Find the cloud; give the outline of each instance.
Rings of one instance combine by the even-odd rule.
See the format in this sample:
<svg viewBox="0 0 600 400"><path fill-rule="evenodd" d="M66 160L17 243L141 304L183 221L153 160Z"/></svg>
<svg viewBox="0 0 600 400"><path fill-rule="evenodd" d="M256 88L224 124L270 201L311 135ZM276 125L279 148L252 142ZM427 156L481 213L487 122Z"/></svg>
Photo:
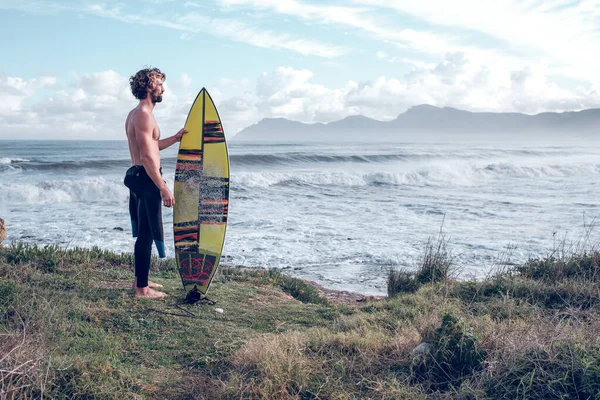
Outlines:
<svg viewBox="0 0 600 400"><path fill-rule="evenodd" d="M186 73L184 73L174 82L173 87L175 90L180 91L186 91L190 89L192 81L191 77Z"/></svg>
<svg viewBox="0 0 600 400"><path fill-rule="evenodd" d="M28 99L34 96L35 92L42 88L55 88L57 84L56 77L44 76L37 78L29 79L25 79L18 77L0 76L0 117L7 117L20 112L23 108L23 102Z"/></svg>
<svg viewBox="0 0 600 400"><path fill-rule="evenodd" d="M232 89L247 89L251 87L252 86L252 82L251 80L246 78L240 79L220 78L222 79L219 79L218 83L220 87L224 87Z"/></svg>
<svg viewBox="0 0 600 400"><path fill-rule="evenodd" d="M456 3L438 0L415 3L409 0L354 0L342 7L328 4L296 0L216 0L228 10L261 10L287 17L292 17L312 25L316 24L341 27L386 46L393 45L403 54L401 59L408 60L411 53L410 63L430 63L430 59L444 57L446 53L464 54L472 68L478 69L493 66L509 71L521 69L533 64L544 64L549 81L564 77L598 88L600 82L597 67L600 63L600 4L596 1L527 1L507 0L503 2L467 0ZM400 61L381 50L375 55L381 60ZM424 55L425 59L418 60L413 54Z"/></svg>
<svg viewBox="0 0 600 400"><path fill-rule="evenodd" d="M291 67L279 67L275 72L271 74L264 72L258 79L256 93L261 96L275 100L283 95L288 95L293 91L302 87L314 74L308 70L296 70Z"/></svg>
<svg viewBox="0 0 600 400"><path fill-rule="evenodd" d="M461 45L456 42L458 38L445 32L441 33L422 29L399 28L397 21L392 20L386 15L373 9L368 1L364 1L369 7L361 7L335 6L303 2L295 0L217 0L226 7L243 7L261 10L268 10L278 14L290 16L306 21L318 23L324 25L335 25L352 28L356 31L364 34L368 37L387 44L392 44L401 49L408 49L422 53L440 56L448 52L465 51L477 52L483 58L497 60L501 56L494 50L488 50L470 46Z"/></svg>
<svg viewBox="0 0 600 400"><path fill-rule="evenodd" d="M350 51L340 46L336 46L309 39L299 38L286 33L276 32L268 30L258 30L243 23L237 20L217 18L213 18L194 12L190 12L179 17L175 21L176 25L182 29L188 30L192 32L198 32L205 31L217 37L222 37L249 44L258 47L278 50L283 49L292 51L307 56L311 55L326 58L334 58L346 54Z"/></svg>
<svg viewBox="0 0 600 400"><path fill-rule="evenodd" d="M208 88L223 120L228 137L263 118L281 117L309 123L331 121L358 114L381 120L389 120L417 104L429 104L442 107L446 106L473 111L494 111L536 113L547 111L566 111L600 107L600 86L565 88L549 79L549 70L542 62L507 71L501 66L482 66L467 54L454 52L447 54L435 63L413 63L409 72L396 76L375 76L371 79L359 81L349 80L337 87L315 83L315 73L308 69L299 69L288 66L260 74L255 80L222 78L216 87ZM138 104L129 91L128 78L112 70L72 75L70 82L63 82L52 77L25 79L17 77L0 77L0 132L10 138L124 139L123 124L129 110ZM190 78L184 73L166 91L163 102L156 107L155 115L164 137L170 136L182 127L196 94L189 92ZM223 93L238 93L232 96Z"/></svg>
<svg viewBox="0 0 600 400"><path fill-rule="evenodd" d="M128 77L123 76L112 70L104 71L72 76L72 81L63 85L58 84L56 78L48 77L27 80L14 77L0 77L0 131L4 139L124 139L124 120L129 110L136 106L137 101L130 92ZM161 117L159 126L164 129L165 135L170 135L183 126L190 105L193 100L190 95L181 97L167 89L163 102L156 108L156 115ZM41 87L46 90L40 92Z"/></svg>
<svg viewBox="0 0 600 400"><path fill-rule="evenodd" d="M76 79L75 85L91 95L105 95L107 94L115 96L122 94L123 90L123 84L124 80L128 82L126 78L123 77L113 70L103 71L104 72L86 74L79 76L75 75Z"/></svg>
<svg viewBox="0 0 600 400"><path fill-rule="evenodd" d="M578 89L567 90L548 80L548 71L541 65L533 64L514 71L506 71L501 67L482 67L462 53L449 53L436 64L415 65L410 72L400 77L390 77L382 76L362 82L349 81L341 87L333 88L312 83L313 73L309 70L300 70L289 67L281 67L270 73L263 73L257 79L255 92L248 91L242 96L235 96L224 101L220 106L221 111L235 127L247 126L265 117L282 117L309 123L334 121L350 115L359 114L381 120L392 119L414 105L429 104L443 107L448 106L473 111L519 112L532 114L548 111L558 112L600 107L600 96L597 91Z"/></svg>
<svg viewBox="0 0 600 400"><path fill-rule="evenodd" d="M567 75L574 78L595 81L599 80L596 66L600 64L600 54L596 51L600 46L600 3L596 1L550 1L535 0L526 2L515 0L493 1L466 0L459 2L449 2L441 0L418 2L407 0L353 0L356 5L362 7L368 6L395 10L399 15L408 16L427 23L439 31L453 30L454 34L464 38L472 37L471 32L483 33L483 39L495 39L487 46L491 48L504 48L503 53L511 52L539 60L547 59L549 73L554 74ZM388 11L380 10L383 14Z"/></svg>
<svg viewBox="0 0 600 400"><path fill-rule="evenodd" d="M186 1L184 4L184 7L203 8L201 7L205 6L199 3L190 1Z"/></svg>
<svg viewBox="0 0 600 400"><path fill-rule="evenodd" d="M0 80L0 115L6 115L20 111L23 100L33 95L34 91L31 82L20 78L9 77L5 77Z"/></svg>
<svg viewBox="0 0 600 400"><path fill-rule="evenodd" d="M180 31L182 40L189 40L195 33L205 33L262 48L287 50L303 55L333 59L349 54L352 50L343 45L321 40L316 36L308 37L286 31L287 25L275 30L260 29L239 19L216 18L198 13L199 9L208 13L223 13L229 11L267 11L286 18L291 17L312 26L337 27L378 42L376 46L393 45L399 50L439 58L448 53L462 53L481 65L503 65L506 70L514 70L532 63L545 62L549 76L563 76L596 84L600 81L596 69L600 62L600 54L596 51L600 46L600 3L596 1L528 1L506 0L502 2L470 0L455 2L434 0L417 3L409 0L353 0L340 7L334 3L293 0L214 0L223 7L215 10L214 4L188 0L182 4L173 2L155 17L141 15L121 2L112 0L91 4L84 1L65 3L54 1L0 1L0 8L37 13L70 12L97 16L134 24L157 26ZM171 0L154 0L155 4ZM380 57L390 62L393 57ZM175 10L175 4L181 8Z"/></svg>
<svg viewBox="0 0 600 400"><path fill-rule="evenodd" d="M382 51L377 51L376 53L376 57L379 59L392 63L396 61L398 57L397 56L393 57L390 56L386 53Z"/></svg>
<svg viewBox="0 0 600 400"><path fill-rule="evenodd" d="M279 14L288 15L307 20L312 20L324 24L336 23L345 25L360 26L366 22L370 24L375 21L365 13L369 10L362 8L325 5L319 5L304 3L294 0L287 0L283 1L273 0L217 0L223 5L227 7L246 7L263 10L271 10Z"/></svg>
<svg viewBox="0 0 600 400"><path fill-rule="evenodd" d="M84 2L67 5L55 2L0 2L0 9L14 9L34 13L73 12L111 19L131 24L137 24L147 26L157 26L183 32L180 36L182 40L189 40L192 34L199 33L207 33L214 36L252 45L258 47L277 50L282 49L287 50L307 56L315 56L325 58L334 58L347 54L350 50L341 46L336 46L316 40L299 37L283 32L278 32L258 29L235 19L214 18L192 11L185 13L176 13L171 17L154 18L134 12L129 13L119 5L111 7L105 3L99 4L91 4ZM193 7L199 4L186 2L184 7Z"/></svg>

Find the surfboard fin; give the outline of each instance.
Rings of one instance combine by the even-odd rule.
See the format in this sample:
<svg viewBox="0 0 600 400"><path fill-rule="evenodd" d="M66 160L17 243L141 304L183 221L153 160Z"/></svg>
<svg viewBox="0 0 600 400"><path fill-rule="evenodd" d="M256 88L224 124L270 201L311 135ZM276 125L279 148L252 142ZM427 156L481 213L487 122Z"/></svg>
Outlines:
<svg viewBox="0 0 600 400"><path fill-rule="evenodd" d="M215 305L216 301L203 296L202 297L202 293L198 290L196 286L191 290L187 293L185 303L190 304L195 304L197 303L209 305Z"/></svg>

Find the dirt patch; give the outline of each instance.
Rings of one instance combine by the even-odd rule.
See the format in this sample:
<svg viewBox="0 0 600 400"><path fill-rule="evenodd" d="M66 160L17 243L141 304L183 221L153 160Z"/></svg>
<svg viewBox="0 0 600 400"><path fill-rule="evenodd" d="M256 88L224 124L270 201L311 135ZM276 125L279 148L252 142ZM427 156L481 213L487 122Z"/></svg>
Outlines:
<svg viewBox="0 0 600 400"><path fill-rule="evenodd" d="M378 300L382 298L381 296L367 296L357 293L352 292L328 289L319 284L315 282L310 281L306 281L306 283L314 287L319 293L323 297L327 299L334 304L340 304L350 306L356 306L361 305L369 301L374 301Z"/></svg>

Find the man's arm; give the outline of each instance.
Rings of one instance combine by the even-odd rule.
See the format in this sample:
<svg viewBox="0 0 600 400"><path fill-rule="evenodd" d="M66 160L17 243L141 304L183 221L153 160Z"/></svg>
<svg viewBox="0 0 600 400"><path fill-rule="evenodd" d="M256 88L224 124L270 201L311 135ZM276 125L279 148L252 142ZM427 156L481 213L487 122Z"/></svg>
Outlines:
<svg viewBox="0 0 600 400"><path fill-rule="evenodd" d="M182 129L174 135L168 138L160 140L159 141L158 146L159 144L159 150L163 150L180 141L183 135L188 132L187 130L183 129Z"/></svg>
<svg viewBox="0 0 600 400"><path fill-rule="evenodd" d="M160 190L161 197L165 206L169 207L174 204L174 199L172 194L168 188L159 171L160 161L160 155L157 142L152 137L154 126L153 120L148 113L140 113L135 123L135 132L142 164L145 168L146 172L151 179Z"/></svg>

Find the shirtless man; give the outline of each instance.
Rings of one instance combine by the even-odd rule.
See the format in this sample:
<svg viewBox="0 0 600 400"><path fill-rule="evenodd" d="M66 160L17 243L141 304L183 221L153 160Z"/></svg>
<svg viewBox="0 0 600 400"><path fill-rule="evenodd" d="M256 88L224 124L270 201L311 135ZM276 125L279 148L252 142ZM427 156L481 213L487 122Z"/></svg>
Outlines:
<svg viewBox="0 0 600 400"><path fill-rule="evenodd" d="M147 68L140 71L130 78L131 91L139 101L138 107L131 110L126 120L125 127L133 166L127 171L124 182L130 190L130 200L129 205L133 234L137 238L134 251L135 263L135 276L134 285L136 297L142 297L159 299L165 297L165 293L155 289L163 286L148 280L153 240L157 248L160 258L165 258L161 203L168 208L174 205L174 198L162 176L160 165L160 151L180 141L186 130L182 129L174 135L165 139L160 139L160 132L153 114L155 104L161 102L164 91L163 83L167 76L156 68Z"/></svg>

